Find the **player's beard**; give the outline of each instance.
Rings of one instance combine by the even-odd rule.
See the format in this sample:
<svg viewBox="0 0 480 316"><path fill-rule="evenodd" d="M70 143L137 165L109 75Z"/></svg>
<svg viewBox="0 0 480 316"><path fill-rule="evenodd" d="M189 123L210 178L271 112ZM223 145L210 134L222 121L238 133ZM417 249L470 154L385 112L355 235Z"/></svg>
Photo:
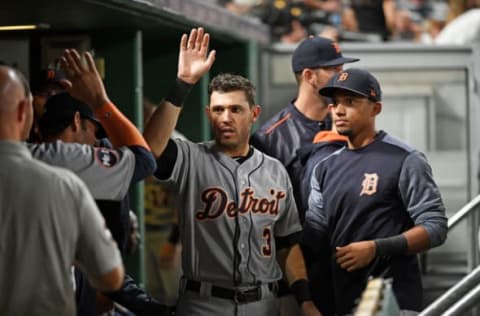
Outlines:
<svg viewBox="0 0 480 316"><path fill-rule="evenodd" d="M238 136L234 137L231 137L227 138L222 136L222 133L215 133L215 140L217 145L221 148L223 148L229 150L234 150L240 147L240 141L238 140Z"/></svg>
<svg viewBox="0 0 480 316"><path fill-rule="evenodd" d="M349 138L350 137L354 134L353 133L352 129L346 129L342 130L337 128L337 133L343 136L345 136Z"/></svg>

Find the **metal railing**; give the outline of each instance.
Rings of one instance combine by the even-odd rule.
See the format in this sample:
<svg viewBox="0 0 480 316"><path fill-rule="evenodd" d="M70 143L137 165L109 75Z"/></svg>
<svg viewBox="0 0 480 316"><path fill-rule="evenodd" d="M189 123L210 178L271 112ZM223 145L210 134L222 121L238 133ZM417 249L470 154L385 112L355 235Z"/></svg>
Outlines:
<svg viewBox="0 0 480 316"><path fill-rule="evenodd" d="M479 205L480 205L480 195L478 195L474 198L463 207L461 209L448 219L448 229L450 230L454 227L466 216Z"/></svg>
<svg viewBox="0 0 480 316"><path fill-rule="evenodd" d="M477 304L480 296L480 266L477 266L476 268L431 304L418 315L421 316L454 315L463 315L465 311L469 310ZM480 205L480 195L479 194L452 216L448 220L448 227L449 231L453 228L463 219Z"/></svg>
<svg viewBox="0 0 480 316"><path fill-rule="evenodd" d="M470 290L478 285L480 280L480 266L466 276L436 300L420 313L419 316L434 316L443 315L443 312L449 308L452 309L453 307L452 305L460 301L461 298L466 296Z"/></svg>

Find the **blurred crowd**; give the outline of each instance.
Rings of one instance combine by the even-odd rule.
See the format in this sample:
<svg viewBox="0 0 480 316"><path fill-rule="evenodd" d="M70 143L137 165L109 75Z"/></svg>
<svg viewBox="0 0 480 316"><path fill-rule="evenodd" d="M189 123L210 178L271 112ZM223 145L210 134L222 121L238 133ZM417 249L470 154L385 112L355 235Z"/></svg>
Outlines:
<svg viewBox="0 0 480 316"><path fill-rule="evenodd" d="M439 43L459 42L455 37L459 31L468 30L475 33L468 36L470 41L472 36L479 39L480 25L480 8L480 0L269 0L215 0L216 3L237 14L254 16L271 27L272 42L296 43L311 35L321 35L339 41L382 42L386 41L431 44L436 43L439 35L446 26L461 16L462 22L454 27L453 36L449 35L447 39L440 39Z"/></svg>

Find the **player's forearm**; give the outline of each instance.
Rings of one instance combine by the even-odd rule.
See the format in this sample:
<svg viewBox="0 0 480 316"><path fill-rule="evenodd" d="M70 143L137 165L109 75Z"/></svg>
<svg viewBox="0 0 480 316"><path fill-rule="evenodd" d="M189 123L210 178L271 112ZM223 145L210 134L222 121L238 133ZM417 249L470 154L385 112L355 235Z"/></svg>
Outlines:
<svg viewBox="0 0 480 316"><path fill-rule="evenodd" d="M407 240L408 248L408 254L413 254L428 250L431 246L430 237L426 229L420 225L414 227L403 233L403 234Z"/></svg>
<svg viewBox="0 0 480 316"><path fill-rule="evenodd" d="M144 132L144 136L153 153L157 157L161 156L176 125L181 111L181 107L174 105L168 101L164 101L159 105L146 125Z"/></svg>
<svg viewBox="0 0 480 316"><path fill-rule="evenodd" d="M306 280L307 278L307 273L303 255L299 245L295 244L289 249L286 255L285 260L285 269L284 267L285 276L287 280L289 285L292 285L295 281L303 279Z"/></svg>
<svg viewBox="0 0 480 316"><path fill-rule="evenodd" d="M129 146L140 146L149 150L147 143L140 132L132 122L111 102L105 102L102 106L95 109L95 115L100 121L107 134L109 139L114 147Z"/></svg>
<svg viewBox="0 0 480 316"><path fill-rule="evenodd" d="M298 303L302 306L306 302L310 302L312 299L309 284L307 278L307 272L302 251L301 250L299 244L296 244L289 248L285 258L285 265L284 270L286 278L290 287L296 298Z"/></svg>
<svg viewBox="0 0 480 316"><path fill-rule="evenodd" d="M428 233L426 229L419 225L412 228L401 234L392 237L376 239L375 242L375 252L376 256L385 256L400 255L413 254L421 252L430 249L430 238Z"/></svg>

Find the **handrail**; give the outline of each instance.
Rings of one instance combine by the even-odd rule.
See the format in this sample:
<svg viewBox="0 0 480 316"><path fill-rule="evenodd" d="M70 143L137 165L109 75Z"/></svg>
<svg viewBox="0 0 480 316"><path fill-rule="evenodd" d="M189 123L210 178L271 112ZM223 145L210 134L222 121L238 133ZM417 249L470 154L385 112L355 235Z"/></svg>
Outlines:
<svg viewBox="0 0 480 316"><path fill-rule="evenodd" d="M465 315L466 312L470 310L478 304L478 301L480 297L480 285L478 285L463 297L451 307L442 314L442 316L450 316Z"/></svg>
<svg viewBox="0 0 480 316"><path fill-rule="evenodd" d="M462 279L441 296L432 303L418 315L420 316L432 316L443 315L442 313L456 302L476 286L480 283L480 266L479 266Z"/></svg>
<svg viewBox="0 0 480 316"><path fill-rule="evenodd" d="M448 219L448 229L450 230L454 227L467 215L480 204L480 194L479 194Z"/></svg>
<svg viewBox="0 0 480 316"><path fill-rule="evenodd" d="M418 315L421 316L433 316L442 314L447 309L463 297L470 297L469 293L480 281L480 265L475 269L433 302ZM452 229L475 208L480 205L480 193L470 201L452 216L448 220L448 231ZM478 293L477 289L474 292L476 298ZM464 307L461 304L458 308ZM451 311L454 312L455 308ZM465 304L469 302L469 299Z"/></svg>

